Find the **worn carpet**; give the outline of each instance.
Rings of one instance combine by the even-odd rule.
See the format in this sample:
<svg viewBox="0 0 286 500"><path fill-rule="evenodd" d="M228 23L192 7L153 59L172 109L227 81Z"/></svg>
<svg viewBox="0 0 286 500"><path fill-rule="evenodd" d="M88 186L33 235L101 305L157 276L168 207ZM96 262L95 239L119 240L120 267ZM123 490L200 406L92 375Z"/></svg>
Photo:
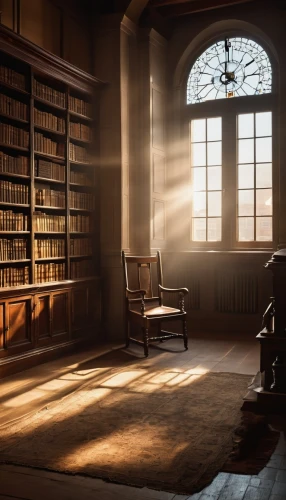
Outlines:
<svg viewBox="0 0 286 500"><path fill-rule="evenodd" d="M94 370L94 377L60 402L52 404L26 419L1 428L1 443L0 462L19 464L75 474L83 474L141 487L148 487L177 493L192 494L207 485L223 467L233 447L233 435L241 420L241 403L251 377L247 375L227 373L198 373L185 367L181 368L158 369L140 361L135 364L126 353L118 351L98 358L81 370L84 380L84 374Z"/></svg>

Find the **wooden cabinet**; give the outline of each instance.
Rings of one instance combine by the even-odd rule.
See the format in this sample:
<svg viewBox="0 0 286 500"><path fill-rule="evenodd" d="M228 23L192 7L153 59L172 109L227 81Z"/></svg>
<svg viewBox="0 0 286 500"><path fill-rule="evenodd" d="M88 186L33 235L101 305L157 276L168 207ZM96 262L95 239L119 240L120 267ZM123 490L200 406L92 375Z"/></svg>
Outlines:
<svg viewBox="0 0 286 500"><path fill-rule="evenodd" d="M6 313L7 323L7 347L10 348L20 347L21 346L32 343L32 324L31 320L32 308L32 299L31 295L26 297L9 300L7 303L7 309Z"/></svg>
<svg viewBox="0 0 286 500"><path fill-rule="evenodd" d="M78 333L83 325L87 325L88 321L88 287L80 287L82 288L72 290L72 298L71 296L72 303L71 307L72 315L72 326L73 336L75 336L77 331Z"/></svg>
<svg viewBox="0 0 286 500"><path fill-rule="evenodd" d="M69 319L68 315L69 305L69 292L63 291L65 292L53 292L51 296L51 334L53 338L58 337L67 338L69 333Z"/></svg>
<svg viewBox="0 0 286 500"><path fill-rule="evenodd" d="M48 293L46 294L40 294L36 296L36 311L35 309L36 315L35 319L36 331L36 343L39 345L46 345L51 342L52 337L51 332L51 297Z"/></svg>

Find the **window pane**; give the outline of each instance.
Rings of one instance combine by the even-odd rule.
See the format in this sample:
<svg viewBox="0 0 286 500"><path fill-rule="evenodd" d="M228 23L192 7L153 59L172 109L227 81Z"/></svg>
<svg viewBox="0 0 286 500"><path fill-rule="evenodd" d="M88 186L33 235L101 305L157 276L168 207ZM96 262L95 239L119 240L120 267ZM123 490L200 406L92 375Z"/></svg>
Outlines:
<svg viewBox="0 0 286 500"><path fill-rule="evenodd" d="M260 137L271 136L272 134L272 113L270 112L265 112L261 113L256 113L256 137Z"/></svg>
<svg viewBox="0 0 286 500"><path fill-rule="evenodd" d="M266 163L264 164L257 164L256 169L256 187L259 188L263 188L272 187L272 164L270 163Z"/></svg>
<svg viewBox="0 0 286 500"><path fill-rule="evenodd" d="M248 189L254 188L254 165L252 164L246 164L242 165L238 165L238 187L239 189L243 189L250 188Z"/></svg>
<svg viewBox="0 0 286 500"><path fill-rule="evenodd" d="M192 158L192 166L205 166L206 164L206 144L204 143L198 143L196 144L192 144L191 148Z"/></svg>
<svg viewBox="0 0 286 500"><path fill-rule="evenodd" d="M253 241L254 239L254 218L252 217L242 217L238 219L239 229L239 241Z"/></svg>
<svg viewBox="0 0 286 500"><path fill-rule="evenodd" d="M208 218L208 241L221 241L221 218Z"/></svg>
<svg viewBox="0 0 286 500"><path fill-rule="evenodd" d="M206 193L204 192L198 192L193 194L193 216L196 217L205 217L206 215Z"/></svg>
<svg viewBox="0 0 286 500"><path fill-rule="evenodd" d="M252 190L240 190L238 193L238 210L239 216L249 216L254 215L254 191Z"/></svg>
<svg viewBox="0 0 286 500"><path fill-rule="evenodd" d="M207 143L207 151L208 159L207 164L210 165L221 165L222 161L221 148L221 142L209 142L211 143Z"/></svg>
<svg viewBox="0 0 286 500"><path fill-rule="evenodd" d="M191 140L193 142L202 142L206 141L206 121L205 119L201 119L199 120L194 120L192 121Z"/></svg>
<svg viewBox="0 0 286 500"><path fill-rule="evenodd" d="M272 241L272 217L257 217L256 220L256 240L261 241Z"/></svg>
<svg viewBox="0 0 286 500"><path fill-rule="evenodd" d="M221 215L221 193L220 191L218 192L209 192L208 195L208 216L216 216L220 217Z"/></svg>
<svg viewBox="0 0 286 500"><path fill-rule="evenodd" d="M254 115L252 114L243 114L238 116L238 138L253 138L254 136Z"/></svg>
<svg viewBox="0 0 286 500"><path fill-rule="evenodd" d="M258 163L261 162L271 162L272 160L272 138L271 137L267 138L256 139L256 160Z"/></svg>
<svg viewBox="0 0 286 500"><path fill-rule="evenodd" d="M272 189L261 189L256 191L256 215L272 215Z"/></svg>
<svg viewBox="0 0 286 500"><path fill-rule="evenodd" d="M206 167L199 167L197 168L193 168L193 190L196 191L205 191L206 189Z"/></svg>
<svg viewBox="0 0 286 500"><path fill-rule="evenodd" d="M254 140L252 139L242 139L238 141L238 163L253 163L254 161Z"/></svg>
<svg viewBox="0 0 286 500"><path fill-rule="evenodd" d="M221 190L221 167L219 166L215 166L217 167L208 167L208 190Z"/></svg>
<svg viewBox="0 0 286 500"><path fill-rule="evenodd" d="M222 136L221 129L221 119L220 117L218 118L211 118L207 120L207 141L220 141Z"/></svg>
<svg viewBox="0 0 286 500"><path fill-rule="evenodd" d="M206 241L206 219L204 218L195 218L193 219L192 230L193 228L192 235L192 240L195 241Z"/></svg>

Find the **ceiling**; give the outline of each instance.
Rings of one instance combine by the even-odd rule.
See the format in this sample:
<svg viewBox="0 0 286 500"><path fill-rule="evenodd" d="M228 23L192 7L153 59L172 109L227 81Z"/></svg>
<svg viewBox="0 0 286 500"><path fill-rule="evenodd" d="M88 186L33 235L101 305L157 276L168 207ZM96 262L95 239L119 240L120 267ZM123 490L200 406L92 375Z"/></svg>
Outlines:
<svg viewBox="0 0 286 500"><path fill-rule="evenodd" d="M190 15L199 12L216 9L224 7L230 7L238 4L247 3L254 0L149 0L148 5L149 9L155 10L160 16L170 19L186 15Z"/></svg>

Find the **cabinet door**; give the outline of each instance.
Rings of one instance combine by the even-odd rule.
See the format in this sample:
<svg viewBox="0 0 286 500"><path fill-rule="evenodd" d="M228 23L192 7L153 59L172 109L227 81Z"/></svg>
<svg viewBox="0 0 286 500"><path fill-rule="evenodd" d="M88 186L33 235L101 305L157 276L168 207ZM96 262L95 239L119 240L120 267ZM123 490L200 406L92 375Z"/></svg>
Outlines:
<svg viewBox="0 0 286 500"><path fill-rule="evenodd" d="M8 350L20 351L32 347L32 296L27 296L17 299L9 300L6 305L7 309L6 313L7 335L7 344Z"/></svg>
<svg viewBox="0 0 286 500"><path fill-rule="evenodd" d="M100 284L98 280L88 287L88 324L91 326L99 326L101 318L101 301Z"/></svg>
<svg viewBox="0 0 286 500"><path fill-rule="evenodd" d="M53 338L57 337L64 338L68 338L69 332L69 291L63 291L61 292L55 292L51 294L51 314L52 320L51 322L52 326L51 330L51 334Z"/></svg>
<svg viewBox="0 0 286 500"><path fill-rule="evenodd" d="M75 332L80 330L84 330L87 325L88 321L88 291L87 287L83 287L76 289L72 289L72 331Z"/></svg>
<svg viewBox="0 0 286 500"><path fill-rule="evenodd" d="M38 345L46 345L50 343L52 338L51 331L51 324L52 320L51 309L51 298L50 294L43 294L35 297L36 303L36 337Z"/></svg>

